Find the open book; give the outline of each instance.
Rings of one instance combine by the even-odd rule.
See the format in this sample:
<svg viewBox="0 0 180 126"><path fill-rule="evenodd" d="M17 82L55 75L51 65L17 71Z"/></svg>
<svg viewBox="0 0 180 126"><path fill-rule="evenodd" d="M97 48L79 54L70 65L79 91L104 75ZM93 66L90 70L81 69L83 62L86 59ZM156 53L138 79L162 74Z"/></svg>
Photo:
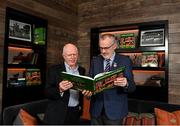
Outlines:
<svg viewBox="0 0 180 126"><path fill-rule="evenodd" d="M93 94L95 94L102 91L106 89L113 88L114 86L114 80L118 77L123 76L123 72L125 69L124 65L123 67L121 67L115 70L108 72L106 72L98 74L93 78L87 76L77 75L65 72L61 72L61 78L62 76L63 80L67 80L72 82L73 84L73 88L81 91L84 90L88 90L93 92Z"/></svg>

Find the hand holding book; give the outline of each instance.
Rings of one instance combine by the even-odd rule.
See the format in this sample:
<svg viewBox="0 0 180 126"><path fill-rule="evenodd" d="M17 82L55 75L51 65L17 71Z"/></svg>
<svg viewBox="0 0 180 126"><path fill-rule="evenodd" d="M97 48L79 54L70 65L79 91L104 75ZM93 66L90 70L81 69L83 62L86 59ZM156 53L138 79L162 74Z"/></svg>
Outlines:
<svg viewBox="0 0 180 126"><path fill-rule="evenodd" d="M124 87L128 86L127 85L127 78L123 77L119 77L115 79L117 80L114 81L114 85Z"/></svg>
<svg viewBox="0 0 180 126"><path fill-rule="evenodd" d="M82 93L86 98L90 98L93 94L94 93L88 90L83 90Z"/></svg>
<svg viewBox="0 0 180 126"><path fill-rule="evenodd" d="M128 86L127 79L127 78L120 76L122 77L118 77L114 80L114 84L115 86L126 87ZM92 96L93 94L94 93L88 90L83 90L82 93L84 96L88 98Z"/></svg>
<svg viewBox="0 0 180 126"><path fill-rule="evenodd" d="M126 79L120 80L122 79L116 80L118 77L122 77L123 73L125 69L125 67L121 67L117 69L109 72L101 73L97 75L93 78L87 77L88 76L76 75L65 72L61 72L61 76L64 80L68 80L68 81L72 82L73 86L73 88L81 91L85 91L83 93L88 95L90 93L86 92L87 90L92 92L94 94L98 93L106 89L112 88L115 87L114 83L115 79L118 83L119 84L123 84L125 85L127 80Z"/></svg>
<svg viewBox="0 0 180 126"><path fill-rule="evenodd" d="M62 92L63 92L73 87L73 85L70 81L64 80L66 81L61 81L59 84L59 91Z"/></svg>

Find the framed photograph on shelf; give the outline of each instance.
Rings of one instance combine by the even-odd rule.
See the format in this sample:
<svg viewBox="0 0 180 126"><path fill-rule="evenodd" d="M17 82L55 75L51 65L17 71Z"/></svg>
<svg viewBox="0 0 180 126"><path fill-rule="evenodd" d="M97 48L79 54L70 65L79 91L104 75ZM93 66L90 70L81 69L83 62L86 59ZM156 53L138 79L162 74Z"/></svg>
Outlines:
<svg viewBox="0 0 180 126"><path fill-rule="evenodd" d="M125 48L123 49L130 48L135 48L136 42L136 38L134 33L123 33L125 34L120 34L120 37L119 48Z"/></svg>
<svg viewBox="0 0 180 126"><path fill-rule="evenodd" d="M141 31L140 46L157 46L164 45L164 29L155 29L153 30L145 30Z"/></svg>
<svg viewBox="0 0 180 126"><path fill-rule="evenodd" d="M141 67L158 67L158 56L157 52L143 52L141 58L142 56L141 63Z"/></svg>
<svg viewBox="0 0 180 126"><path fill-rule="evenodd" d="M40 69L34 68L36 69L30 68L32 69L27 69L26 72L26 76L25 74L26 78L26 84L27 86L36 85L40 85L41 83L41 74Z"/></svg>
<svg viewBox="0 0 180 126"><path fill-rule="evenodd" d="M106 32L102 32L101 35L104 34L113 34L115 36L115 40L118 46L118 49L132 49L136 47L136 41L139 31L138 29L135 29L131 30L114 31Z"/></svg>
<svg viewBox="0 0 180 126"><path fill-rule="evenodd" d="M31 24L26 23L18 21L12 20L10 18L9 23L9 38L19 40L27 41L31 42Z"/></svg>

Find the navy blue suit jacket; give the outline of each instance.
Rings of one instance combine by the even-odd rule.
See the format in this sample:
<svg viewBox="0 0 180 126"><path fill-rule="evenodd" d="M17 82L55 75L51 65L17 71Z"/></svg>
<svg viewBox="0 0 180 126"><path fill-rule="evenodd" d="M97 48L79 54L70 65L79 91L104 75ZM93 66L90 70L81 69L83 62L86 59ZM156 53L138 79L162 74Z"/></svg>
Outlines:
<svg viewBox="0 0 180 126"><path fill-rule="evenodd" d="M127 94L128 92L132 92L136 89L135 85L132 72L132 64L130 59L126 56L116 54L114 60L112 64L111 70L114 70L118 68L118 67L125 66L125 70L123 74L127 79L128 83L128 87L118 87L106 90L102 92L92 96L91 101L90 111L91 117L98 117L101 113L103 106L106 114L108 118L112 120L121 119L127 115L128 111L128 101ZM98 57L92 59L91 65L89 73L91 77L94 77L95 75L104 71L104 67L103 62L104 60L102 56L98 56Z"/></svg>

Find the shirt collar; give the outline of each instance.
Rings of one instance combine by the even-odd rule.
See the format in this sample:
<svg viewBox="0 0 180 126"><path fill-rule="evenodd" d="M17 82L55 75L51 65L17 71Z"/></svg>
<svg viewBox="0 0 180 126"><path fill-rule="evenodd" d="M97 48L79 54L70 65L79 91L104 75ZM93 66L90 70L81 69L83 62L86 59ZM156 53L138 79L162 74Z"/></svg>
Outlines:
<svg viewBox="0 0 180 126"><path fill-rule="evenodd" d="M74 69L73 69L65 62L64 62L66 70L67 71L78 71L79 66L77 65L78 66Z"/></svg>
<svg viewBox="0 0 180 126"><path fill-rule="evenodd" d="M115 56L115 51L112 56L110 58L110 62L112 62L114 60Z"/></svg>

